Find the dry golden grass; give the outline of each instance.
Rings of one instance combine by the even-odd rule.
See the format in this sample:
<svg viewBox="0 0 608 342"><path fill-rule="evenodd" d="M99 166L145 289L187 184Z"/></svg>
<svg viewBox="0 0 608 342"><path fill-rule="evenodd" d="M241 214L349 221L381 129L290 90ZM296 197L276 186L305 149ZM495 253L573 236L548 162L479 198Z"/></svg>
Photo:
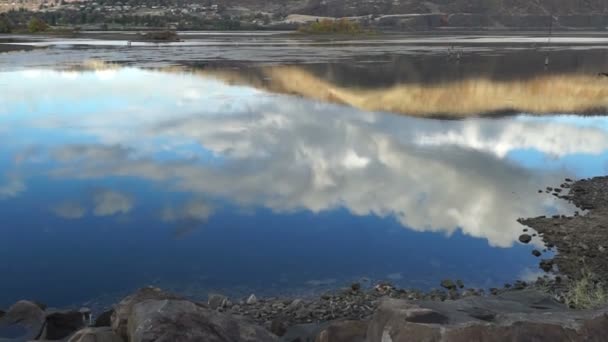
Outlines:
<svg viewBox="0 0 608 342"><path fill-rule="evenodd" d="M593 275L587 271L583 269L581 278L571 283L564 295L565 301L568 306L579 309L590 309L599 307L605 305L608 301L608 293L602 285L593 281Z"/></svg>
<svg viewBox="0 0 608 342"><path fill-rule="evenodd" d="M508 111L513 111L537 114L568 113L586 113L591 111L608 109L608 78L596 76L575 74L538 76L530 79L513 81L499 81L483 78L468 79L433 85L405 84L379 89L367 89L342 87L326 81L299 67L271 67L263 69L260 74L246 76L234 71L204 71L229 83L245 84L283 94L294 94L313 99L343 104L370 111L385 111L417 116L431 116L438 115L459 118Z"/></svg>

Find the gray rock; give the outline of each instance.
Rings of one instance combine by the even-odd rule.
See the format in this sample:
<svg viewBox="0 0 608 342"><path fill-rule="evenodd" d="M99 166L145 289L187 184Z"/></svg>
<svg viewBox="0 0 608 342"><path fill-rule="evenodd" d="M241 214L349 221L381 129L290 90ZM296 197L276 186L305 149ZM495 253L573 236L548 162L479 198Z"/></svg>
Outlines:
<svg viewBox="0 0 608 342"><path fill-rule="evenodd" d="M225 296L218 294L209 294L208 297L208 304L211 309L215 309L222 308L226 307L228 302L228 298Z"/></svg>
<svg viewBox="0 0 608 342"><path fill-rule="evenodd" d="M367 321L358 320L356 321L344 321L334 322L324 329L320 331L315 340L315 342L365 342L367 333L368 325Z"/></svg>
<svg viewBox="0 0 608 342"><path fill-rule="evenodd" d="M302 299L295 299L287 306L287 310L290 311L294 311L298 309L303 306L303 302L304 303Z"/></svg>
<svg viewBox="0 0 608 342"><path fill-rule="evenodd" d="M147 342L198 341L217 342L240 341L244 342L255 341L276 341L276 337L263 328L252 324L240 318L233 317L210 309L204 308L191 302L183 300L149 300L136 304L128 320L128 342Z"/></svg>
<svg viewBox="0 0 608 342"><path fill-rule="evenodd" d="M153 299L180 299L180 297L167 293L158 288L152 287L147 287L139 290L135 293L125 298L114 307L114 312L111 318L111 325L114 332L119 336L125 340L127 340L127 326L128 320L134 305L143 301Z"/></svg>
<svg viewBox="0 0 608 342"><path fill-rule="evenodd" d="M415 303L396 299L384 299L379 308L370 321L365 341L370 342L393 341L448 341L452 342L483 341L603 341L608 329L608 308L592 311L573 311L558 303L545 294L530 290L509 291L494 297L469 297L455 301L438 302L424 301Z"/></svg>
<svg viewBox="0 0 608 342"><path fill-rule="evenodd" d="M77 311L67 311L65 312L55 312L47 315L43 331L41 335L41 339L52 340L57 340L64 339L85 326L85 322L81 313Z"/></svg>
<svg viewBox="0 0 608 342"><path fill-rule="evenodd" d="M67 342L124 342L124 340L117 335L112 331L111 327L96 327L92 328L87 328L77 331Z"/></svg>
<svg viewBox="0 0 608 342"><path fill-rule="evenodd" d="M256 298L255 294L252 294L247 298L246 303L248 305L256 304L258 301L257 296Z"/></svg>
<svg viewBox="0 0 608 342"><path fill-rule="evenodd" d="M0 320L0 340L5 339L20 341L34 340L40 336L45 320L46 314L39 306L32 302L28 301L19 301L9 308L8 310Z"/></svg>

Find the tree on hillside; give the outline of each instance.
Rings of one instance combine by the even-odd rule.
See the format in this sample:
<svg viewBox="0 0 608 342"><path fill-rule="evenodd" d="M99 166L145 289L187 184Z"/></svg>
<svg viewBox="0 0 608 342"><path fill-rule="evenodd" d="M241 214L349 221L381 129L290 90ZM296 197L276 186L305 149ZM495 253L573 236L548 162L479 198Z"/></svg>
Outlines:
<svg viewBox="0 0 608 342"><path fill-rule="evenodd" d="M7 19L5 18L0 18L0 33L10 33L11 31L11 26Z"/></svg>
<svg viewBox="0 0 608 342"><path fill-rule="evenodd" d="M32 33L42 32L47 31L49 27L47 23L44 21L36 17L33 17L28 23L28 31Z"/></svg>

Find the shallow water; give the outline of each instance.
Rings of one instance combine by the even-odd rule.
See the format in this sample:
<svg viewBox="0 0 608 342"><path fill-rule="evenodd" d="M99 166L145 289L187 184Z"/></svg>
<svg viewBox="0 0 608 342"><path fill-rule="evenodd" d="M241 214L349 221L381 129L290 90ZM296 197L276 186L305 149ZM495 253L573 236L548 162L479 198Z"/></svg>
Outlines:
<svg viewBox="0 0 608 342"><path fill-rule="evenodd" d="M167 68L153 69L101 65L76 68L46 68L44 61L38 67L15 67L0 73L0 261L0 308L22 298L39 299L53 306L82 304L103 305L136 288L150 284L198 297L217 291L238 296L254 292L261 295L307 295L361 281L389 280L403 287L436 288L442 278L462 279L468 287L495 287L519 279L536 279L539 261L530 251L543 245L537 238L528 246L516 242L523 228L516 220L520 217L573 213L573 206L537 190L560 184L564 179L604 175L608 166L608 118L601 116L551 115L538 116L522 113L511 116L457 120L422 119L384 112L369 112L348 106L272 92L272 88L231 82L208 70ZM380 77L352 77L352 70L366 70L366 63L351 63L347 66L320 64L310 70L337 83L373 86L392 82ZM430 81L431 77L402 72L400 82ZM461 68L445 68L450 79L462 77ZM574 69L591 70L599 66L582 63ZM468 74L481 71L462 63ZM492 77L503 78L506 69L499 69ZM231 69L249 76L256 70Z"/></svg>

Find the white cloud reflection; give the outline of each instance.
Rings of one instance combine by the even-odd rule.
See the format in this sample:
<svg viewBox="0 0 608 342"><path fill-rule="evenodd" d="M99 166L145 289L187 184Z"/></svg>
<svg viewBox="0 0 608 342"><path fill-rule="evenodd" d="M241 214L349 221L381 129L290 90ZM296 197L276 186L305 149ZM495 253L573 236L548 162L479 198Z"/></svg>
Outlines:
<svg viewBox="0 0 608 342"><path fill-rule="evenodd" d="M205 202L201 200L193 200L184 204L183 206L176 208L169 206L164 208L161 215L161 219L166 222L195 221L199 222L203 222L207 220L212 214L213 210L212 206Z"/></svg>
<svg viewBox="0 0 608 342"><path fill-rule="evenodd" d="M109 216L121 213L124 214L130 212L134 205L133 199L129 195L116 191L103 189L101 190L97 190L93 195L93 200L94 206L93 213L97 216Z"/></svg>
<svg viewBox="0 0 608 342"><path fill-rule="evenodd" d="M537 195L535 189L560 182L565 172L529 170L504 157L514 151L529 149L559 157L577 153L598 154L608 149L607 133L601 129L556 122L536 122L515 118L439 121L361 112L345 107L315 103L307 100L266 94L238 87L232 87L192 76L162 74L170 81L172 94L181 89L190 101L177 103L171 94L164 94L165 84L149 82L141 89L134 87L125 92L133 98L128 105L135 117L125 116L123 110L98 112L94 115L65 118L70 122L50 129L67 129L75 127L98 143L66 143L53 149L52 155L60 165L51 171L55 176L93 179L114 176L125 176L164 182L193 196L225 198L244 207L266 207L280 213L303 209L318 212L343 207L356 215L373 215L396 218L404 227L418 231L431 231L451 234L458 229L471 236L487 239L491 245L505 247L513 244L522 230L516 218L544 214L548 206L563 210L568 206L547 195ZM107 215L131 210L134 204L129 197L116 192L106 192L96 196L94 214ZM187 219L206 220L213 211L205 202L191 202L182 208L167 207L162 214L163 220L172 222ZM234 95L226 100L206 99L204 90L198 100L188 88L205 89L216 86L215 92ZM76 103L99 102L103 92L94 95L69 98ZM157 106L140 100L144 93L171 101ZM154 156L161 146L176 158L160 159ZM125 75L118 71L106 84L120 83ZM207 152L220 161L219 165L202 162ZM65 97L72 88L53 87ZM228 105L226 101L239 102L236 106ZM128 81L134 76L130 69Z"/></svg>
<svg viewBox="0 0 608 342"><path fill-rule="evenodd" d="M24 182L19 179L9 179L4 183L0 185L0 200L16 197L26 190L26 186Z"/></svg>
<svg viewBox="0 0 608 342"><path fill-rule="evenodd" d="M86 214L86 209L81 204L74 202L65 202L52 207L51 209L57 216L62 218L69 219L78 219L84 217Z"/></svg>

